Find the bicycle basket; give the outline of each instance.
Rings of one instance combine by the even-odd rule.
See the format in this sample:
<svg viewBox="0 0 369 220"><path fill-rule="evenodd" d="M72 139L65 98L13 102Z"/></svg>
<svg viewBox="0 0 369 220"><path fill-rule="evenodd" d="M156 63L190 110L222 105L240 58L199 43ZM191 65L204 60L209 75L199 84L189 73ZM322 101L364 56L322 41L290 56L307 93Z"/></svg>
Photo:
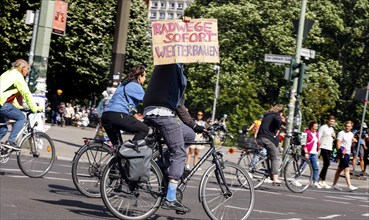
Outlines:
<svg viewBox="0 0 369 220"><path fill-rule="evenodd" d="M240 150L242 150L246 148L249 149L257 149L258 147L257 143L255 138L248 137L244 134L240 134L237 141L238 143L237 148Z"/></svg>

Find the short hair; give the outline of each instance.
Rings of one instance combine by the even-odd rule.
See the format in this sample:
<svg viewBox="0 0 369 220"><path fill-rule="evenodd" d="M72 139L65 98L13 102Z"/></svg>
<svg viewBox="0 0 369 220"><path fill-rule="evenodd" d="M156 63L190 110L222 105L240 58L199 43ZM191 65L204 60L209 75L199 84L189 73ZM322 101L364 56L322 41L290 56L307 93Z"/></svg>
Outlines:
<svg viewBox="0 0 369 220"><path fill-rule="evenodd" d="M344 125L351 124L353 127L354 123L350 120L349 120L345 122Z"/></svg>
<svg viewBox="0 0 369 220"><path fill-rule="evenodd" d="M328 121L332 120L336 120L335 116L331 115L330 115L328 119Z"/></svg>

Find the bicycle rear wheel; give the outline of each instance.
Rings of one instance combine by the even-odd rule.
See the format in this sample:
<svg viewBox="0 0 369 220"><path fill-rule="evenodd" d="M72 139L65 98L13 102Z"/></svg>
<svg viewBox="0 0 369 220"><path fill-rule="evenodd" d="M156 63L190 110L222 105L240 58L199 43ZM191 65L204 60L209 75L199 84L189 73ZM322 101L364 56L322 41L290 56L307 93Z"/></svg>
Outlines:
<svg viewBox="0 0 369 220"><path fill-rule="evenodd" d="M225 162L221 171L224 175L225 181L220 177L221 173L216 169L216 165L214 164L206 170L200 183L199 192L200 200L209 218L214 219L236 220L246 219L251 215L254 205L255 196L254 193L254 189L250 178L246 171L237 164L229 162ZM226 191L226 185L230 189L230 193Z"/></svg>
<svg viewBox="0 0 369 220"><path fill-rule="evenodd" d="M93 142L95 143L90 143L84 146L77 151L72 163L72 176L73 182L78 191L84 195L88 197L96 198L101 197L100 188L100 179L102 175L104 168L110 160L113 153L113 148L104 143Z"/></svg>
<svg viewBox="0 0 369 220"><path fill-rule="evenodd" d="M17 160L19 167L24 174L30 177L35 178L44 176L51 168L55 160L55 147L53 142L51 138L46 134L42 132L34 132L28 134L24 136L19 145L21 149L17 154Z"/></svg>
<svg viewBox="0 0 369 220"><path fill-rule="evenodd" d="M105 168L102 176L100 189L102 198L105 205L114 216L120 219L129 219L131 220L146 219L155 213L160 206L164 193L162 187L162 174L157 164L151 159L151 165L149 181L146 183L142 183L134 185L128 185L125 180L121 177L118 158L114 157Z"/></svg>
<svg viewBox="0 0 369 220"><path fill-rule="evenodd" d="M254 168L251 164L252 159L254 155L251 153L245 153L240 158L238 162L238 166L239 165L247 171L252 181L254 188L255 189L261 186L265 180L267 176L265 175L265 171L267 170L265 162L265 160L261 161L258 161Z"/></svg>
<svg viewBox="0 0 369 220"><path fill-rule="evenodd" d="M291 191L297 193L301 193L308 189L312 182L312 177L313 171L312 166L309 160L304 157L300 156L297 156L297 158L291 158L285 166L284 171L284 179L286 183L287 188Z"/></svg>

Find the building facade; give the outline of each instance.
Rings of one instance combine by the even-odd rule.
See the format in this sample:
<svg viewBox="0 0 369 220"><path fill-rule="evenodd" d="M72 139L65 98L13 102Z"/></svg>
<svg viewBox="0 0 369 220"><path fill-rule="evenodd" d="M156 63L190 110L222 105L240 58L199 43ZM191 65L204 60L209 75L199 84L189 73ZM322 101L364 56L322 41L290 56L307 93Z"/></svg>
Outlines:
<svg viewBox="0 0 369 220"><path fill-rule="evenodd" d="M149 16L150 20L155 20L174 19L181 19L184 14L184 10L195 0L150 0L149 5Z"/></svg>

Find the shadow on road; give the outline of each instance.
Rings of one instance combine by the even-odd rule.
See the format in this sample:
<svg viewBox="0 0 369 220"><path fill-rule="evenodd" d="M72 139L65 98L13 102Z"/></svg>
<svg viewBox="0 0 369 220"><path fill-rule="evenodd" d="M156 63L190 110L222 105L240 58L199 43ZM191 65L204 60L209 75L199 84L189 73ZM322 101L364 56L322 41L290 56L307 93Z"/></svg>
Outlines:
<svg viewBox="0 0 369 220"><path fill-rule="evenodd" d="M61 195L67 195L78 196L82 196L76 188L68 187L61 185L49 184L50 192L53 193Z"/></svg>
<svg viewBox="0 0 369 220"><path fill-rule="evenodd" d="M91 204L93 203L87 203L83 201L77 200L64 199L56 200L33 199L33 200L46 203L60 206L71 207L73 208L68 209L67 207L67 211L68 210L79 215L87 216L92 217L112 217L112 215L108 212L106 208L101 205Z"/></svg>

